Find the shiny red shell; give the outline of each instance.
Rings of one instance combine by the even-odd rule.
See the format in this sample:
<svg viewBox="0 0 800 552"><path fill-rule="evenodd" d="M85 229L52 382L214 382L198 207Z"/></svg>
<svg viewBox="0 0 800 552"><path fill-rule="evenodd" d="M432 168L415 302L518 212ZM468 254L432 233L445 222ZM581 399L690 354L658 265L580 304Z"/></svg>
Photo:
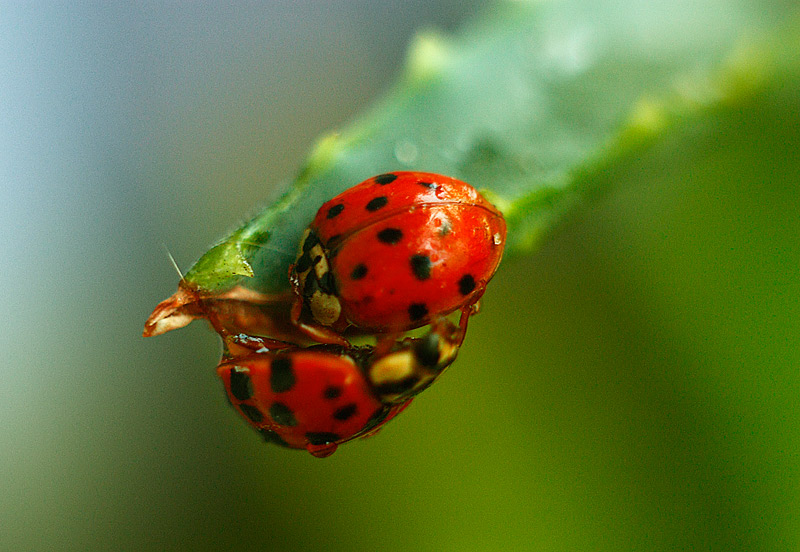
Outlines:
<svg viewBox="0 0 800 552"><path fill-rule="evenodd" d="M450 177L423 172L393 172L371 178L351 188L324 204L309 227L318 238L326 252L342 314L349 324L377 331L403 331L427 324L438 315L446 315L479 299L501 260L506 237L506 226L502 214L470 185Z"/></svg>
<svg viewBox="0 0 800 552"><path fill-rule="evenodd" d="M339 444L355 438L371 435L408 405L410 400L398 405L386 406L374 397L364 376L349 356L325 350L298 349L281 352L258 352L220 363L216 371L223 382L230 402L251 425L258 430L267 441L290 448L305 449L317 457L324 457L333 453Z"/></svg>

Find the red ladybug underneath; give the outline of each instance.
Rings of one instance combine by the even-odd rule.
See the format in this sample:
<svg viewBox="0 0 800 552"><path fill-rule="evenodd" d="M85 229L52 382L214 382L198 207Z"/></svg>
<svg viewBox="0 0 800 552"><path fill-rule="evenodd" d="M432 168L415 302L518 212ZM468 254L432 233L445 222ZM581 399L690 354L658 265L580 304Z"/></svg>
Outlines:
<svg viewBox="0 0 800 552"><path fill-rule="evenodd" d="M333 453L340 444L356 438L371 436L407 406L414 396L426 388L454 361L464 334L447 321L440 321L424 337L404 340L395 344L390 351L382 354L373 347L354 347L347 349L332 344L301 348L278 342L243 336L228 339L228 354L216 368L231 403L252 426L269 442L290 448L305 449L315 456L324 457Z"/></svg>
<svg viewBox="0 0 800 552"><path fill-rule="evenodd" d="M501 259L506 237L506 226L502 214L470 185L447 176L418 172L393 172L370 178L323 204L302 239L297 258L289 272L296 298L291 317L300 329L319 342L348 345L341 335L350 324L370 333L402 332L428 324L436 318L460 309L466 312L479 300Z"/></svg>

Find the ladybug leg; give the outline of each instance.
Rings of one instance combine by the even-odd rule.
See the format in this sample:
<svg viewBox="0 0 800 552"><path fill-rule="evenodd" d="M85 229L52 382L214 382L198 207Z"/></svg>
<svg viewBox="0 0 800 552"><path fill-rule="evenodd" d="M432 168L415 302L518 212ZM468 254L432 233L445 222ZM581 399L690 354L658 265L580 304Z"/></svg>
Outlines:
<svg viewBox="0 0 800 552"><path fill-rule="evenodd" d="M461 309L461 315L459 321L459 329L457 335L456 333L454 344L459 347L461 346L466 334L469 317L479 313L481 305L480 301L485 290L484 286L474 292L472 301L463 307Z"/></svg>
<svg viewBox="0 0 800 552"><path fill-rule="evenodd" d="M298 298L292 305L291 314L291 322L303 333L311 339L323 344L328 344L339 345L347 348L351 348L351 344L347 340L334 330L324 327L305 323L301 319L303 304L302 300Z"/></svg>
<svg viewBox="0 0 800 552"><path fill-rule="evenodd" d="M306 335L298 331L297 327L290 322L289 314L293 299L293 294L268 295L256 292L238 286L226 292L215 295L211 301L207 301L207 317L216 316L217 320L221 323L230 334L244 334L265 336L302 345L307 341Z"/></svg>
<svg viewBox="0 0 800 552"><path fill-rule="evenodd" d="M475 302L462 308L461 311L458 328L453 335L453 344L458 347L462 346L466 334L469 318L473 315L479 312L479 302Z"/></svg>
<svg viewBox="0 0 800 552"><path fill-rule="evenodd" d="M393 350L400 339L401 333L388 333L377 337L377 342L374 348L374 358L379 358L385 356Z"/></svg>
<svg viewBox="0 0 800 552"><path fill-rule="evenodd" d="M215 309L211 308L202 300L200 300L200 306L205 311L205 315L212 328L219 334L223 341L223 358L230 359L241 357L256 352L263 352L284 349L296 346L283 341L272 339L253 336L243 333L232 333L220 320Z"/></svg>
<svg viewBox="0 0 800 552"><path fill-rule="evenodd" d="M223 335L223 358L227 361L257 353L260 354L297 347L293 344L281 341L242 334Z"/></svg>
<svg viewBox="0 0 800 552"><path fill-rule="evenodd" d="M235 335L226 336L225 340L226 346L240 348L252 352L266 352L291 348L297 346L290 343L272 339L253 336L245 334L237 334Z"/></svg>

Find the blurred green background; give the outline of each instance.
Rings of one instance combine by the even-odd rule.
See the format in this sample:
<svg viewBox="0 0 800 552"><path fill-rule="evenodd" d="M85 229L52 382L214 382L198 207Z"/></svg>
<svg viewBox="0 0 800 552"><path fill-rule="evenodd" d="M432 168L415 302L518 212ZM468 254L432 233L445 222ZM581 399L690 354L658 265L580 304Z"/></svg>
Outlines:
<svg viewBox="0 0 800 552"><path fill-rule="evenodd" d="M435 2L252 3L229 7L206 2L177 7L155 4L3 6L0 22L0 220L2 349L6 354L0 398L0 550L797 550L800 546L800 417L796 398L800 392L800 193L800 97L779 87L741 111L701 119L611 174L614 190L581 212L536 254L502 265L455 367L377 437L344 446L329 460L266 446L228 406L214 372L219 347L215 335L199 324L148 341L140 337L143 322L156 303L174 291L177 280L164 251L165 244L183 268L294 175L314 139L364 110L399 74L407 44L416 31L432 26L452 31L482 3L444 0ZM774 18L782 4L763 4Z"/></svg>

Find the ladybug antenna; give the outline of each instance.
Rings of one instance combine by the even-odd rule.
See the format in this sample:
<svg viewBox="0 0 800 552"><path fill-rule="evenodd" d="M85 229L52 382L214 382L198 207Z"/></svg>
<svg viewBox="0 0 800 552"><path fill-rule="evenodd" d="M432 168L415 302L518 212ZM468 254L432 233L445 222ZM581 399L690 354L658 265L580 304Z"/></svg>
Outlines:
<svg viewBox="0 0 800 552"><path fill-rule="evenodd" d="M177 263L175 259L169 250L166 244L162 243L166 253L173 267L178 274L181 280L183 280L184 276Z"/></svg>

